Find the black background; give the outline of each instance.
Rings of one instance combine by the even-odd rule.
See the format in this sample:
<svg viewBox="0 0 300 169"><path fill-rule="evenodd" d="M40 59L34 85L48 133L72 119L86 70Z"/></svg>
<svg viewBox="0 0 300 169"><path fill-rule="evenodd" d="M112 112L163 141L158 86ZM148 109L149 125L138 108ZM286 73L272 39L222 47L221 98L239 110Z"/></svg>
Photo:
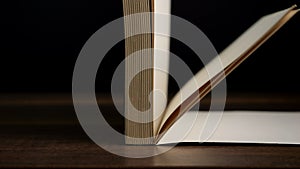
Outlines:
<svg viewBox="0 0 300 169"><path fill-rule="evenodd" d="M33 93L56 92L71 92L72 86L72 74L76 59L83 45L93 33L109 22L123 15L121 0L94 1L84 0L21 0L19 1L1 2L1 19L0 26L1 30L0 93L10 93L29 92ZM228 92L269 92L300 93L300 84L298 74L300 70L299 64L300 14L298 14L255 52L227 78ZM196 25L207 35L219 53L220 52L258 19L264 15L287 8L296 3L300 6L300 1L284 0L254 0L248 1L232 0L228 1L220 0L201 1L197 0L172 0L172 14L182 17ZM114 47L106 56L99 70L97 84L97 92L109 92L109 87L112 71L124 57L124 41ZM171 45L171 51L184 59L195 72L200 68L197 58L183 43L172 40Z"/></svg>

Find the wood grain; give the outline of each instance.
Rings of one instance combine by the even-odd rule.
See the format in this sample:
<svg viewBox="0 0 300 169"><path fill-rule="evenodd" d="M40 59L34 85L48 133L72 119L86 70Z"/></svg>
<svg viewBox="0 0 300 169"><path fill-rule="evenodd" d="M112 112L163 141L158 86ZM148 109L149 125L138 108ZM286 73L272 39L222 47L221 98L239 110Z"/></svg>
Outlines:
<svg viewBox="0 0 300 169"><path fill-rule="evenodd" d="M31 96L21 95L11 95L1 96L0 101L0 168L300 168L300 146L294 145L237 144L180 144L169 151L163 154L153 157L141 159L134 159L121 157L107 152L92 142L84 132L78 122L75 113L73 109L70 95L45 95L40 94ZM248 109L251 109L251 104L255 103L254 108L258 105L265 105L270 108L279 109L278 107L293 110L297 109L296 104L299 103L299 97L288 95L285 99L283 94L279 97L264 95L260 97L257 95L247 95L247 98L237 94L229 96L228 103L230 108L234 109L241 105L248 105ZM102 106L104 110L112 110L112 106L109 101L105 101ZM105 96L99 96L99 101L104 100L110 100ZM122 128L122 123L116 122L115 127ZM60 99L63 103L56 104ZM256 99L251 100L251 97Z"/></svg>

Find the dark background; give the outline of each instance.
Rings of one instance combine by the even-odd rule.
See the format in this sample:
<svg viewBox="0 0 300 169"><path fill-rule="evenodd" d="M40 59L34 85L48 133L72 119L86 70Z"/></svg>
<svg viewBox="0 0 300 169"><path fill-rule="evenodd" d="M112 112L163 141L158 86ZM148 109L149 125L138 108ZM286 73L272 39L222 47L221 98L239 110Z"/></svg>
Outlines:
<svg viewBox="0 0 300 169"><path fill-rule="evenodd" d="M94 1L86 0L21 0L1 3L1 20L0 24L1 32L1 50L0 73L1 78L0 93L34 93L57 92L70 93L72 88L72 75L75 62L82 47L90 36L104 25L123 15L121 0ZM228 92L259 92L300 93L298 76L299 68L299 61L300 18L299 13L280 30L227 78ZM300 6L300 1L286 0L254 0L248 1L232 0L228 1L220 0L201 1L197 0L172 0L172 14L182 17L196 25L207 35L219 53L221 51L259 18L264 15L287 8L296 3ZM97 81L97 91L105 93L109 91L111 75L114 69L124 57L124 42L119 42L106 56L99 70ZM172 39L171 46L171 51L184 59L195 72L199 69L199 60L185 45Z"/></svg>

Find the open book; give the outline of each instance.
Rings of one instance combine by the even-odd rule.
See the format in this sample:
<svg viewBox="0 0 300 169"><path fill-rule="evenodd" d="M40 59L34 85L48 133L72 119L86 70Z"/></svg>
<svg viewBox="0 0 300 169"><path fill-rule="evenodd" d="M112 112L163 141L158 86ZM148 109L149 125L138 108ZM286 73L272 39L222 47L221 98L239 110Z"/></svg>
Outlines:
<svg viewBox="0 0 300 169"><path fill-rule="evenodd" d="M300 143L300 137L297 130L300 126L300 114L294 113L278 113L274 114L270 113L252 112L226 112L214 131L205 132L205 126L208 112L187 112L197 103L231 72L283 25L295 14L299 11L295 5L287 9L270 14L261 18L248 29L222 52L212 60L181 88L179 92L169 101L160 95L162 95L167 96L168 82L168 73L154 69L159 65L168 69L169 63L168 56L161 56L155 49L165 50L168 51L170 41L169 37L149 33L139 34L133 33L138 29L146 29L156 33L157 24L164 24L158 25L170 30L170 19L164 22L159 22L157 16L150 13L141 17L125 17L125 45L126 57L133 57L125 61L125 132L126 136L125 141L128 144L158 144L180 142L198 142L202 141L221 142L251 142L274 143ZM123 0L124 15L129 16L133 14L147 12L170 14L170 0ZM291 125L286 127L280 123L280 119ZM142 67L149 67L137 73L135 71ZM137 52L145 49L152 49L142 53ZM160 91L161 94L158 94L152 91ZM272 130L266 130L271 126ZM207 69L212 70L209 74ZM222 67L218 66L221 62Z"/></svg>

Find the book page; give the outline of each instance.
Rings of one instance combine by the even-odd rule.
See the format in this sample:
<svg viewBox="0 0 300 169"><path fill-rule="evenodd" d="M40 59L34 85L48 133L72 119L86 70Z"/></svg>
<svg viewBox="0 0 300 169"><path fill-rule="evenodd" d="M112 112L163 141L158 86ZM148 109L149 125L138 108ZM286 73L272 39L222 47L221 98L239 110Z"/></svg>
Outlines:
<svg viewBox="0 0 300 169"><path fill-rule="evenodd" d="M210 62L205 66L205 69L201 69L193 78L186 83L183 87L174 97L166 109L164 117L160 126L160 130L164 124L176 109L202 86L208 83L213 77L217 75L236 61L241 57L252 52L268 38L281 26L288 20L291 16L286 17L292 10L295 6L272 14L263 17L259 20L245 32L239 37L217 57ZM281 23L280 21L284 18L286 19ZM221 61L223 68L219 66ZM292 13L292 14L296 13L298 10ZM208 72L210 73L208 76Z"/></svg>
<svg viewBox="0 0 300 169"><path fill-rule="evenodd" d="M162 117L161 115L165 109L167 104L168 92L168 80L169 60L169 56L168 52L161 52L164 51L169 51L170 45L170 39L167 35L165 36L154 34L154 68L160 68L158 69L154 69L154 73L153 96L153 101L152 103L154 115L153 116L154 119L153 124L154 132L156 133L158 129ZM165 14L170 15L171 11L171 0L154 0L154 13ZM168 21L166 18L164 23L158 23L158 19L155 18L160 16L158 15L154 15L154 32L163 28L165 33L170 33L171 17Z"/></svg>
<svg viewBox="0 0 300 169"><path fill-rule="evenodd" d="M300 112L282 112L260 111L226 111L216 129L209 137L203 137L203 133L205 136L205 131L203 131L207 114L207 112L187 112L177 121L159 141L158 144L176 143L183 142L213 142L236 143L269 143L292 144L300 144L300 136L299 132L300 124Z"/></svg>

